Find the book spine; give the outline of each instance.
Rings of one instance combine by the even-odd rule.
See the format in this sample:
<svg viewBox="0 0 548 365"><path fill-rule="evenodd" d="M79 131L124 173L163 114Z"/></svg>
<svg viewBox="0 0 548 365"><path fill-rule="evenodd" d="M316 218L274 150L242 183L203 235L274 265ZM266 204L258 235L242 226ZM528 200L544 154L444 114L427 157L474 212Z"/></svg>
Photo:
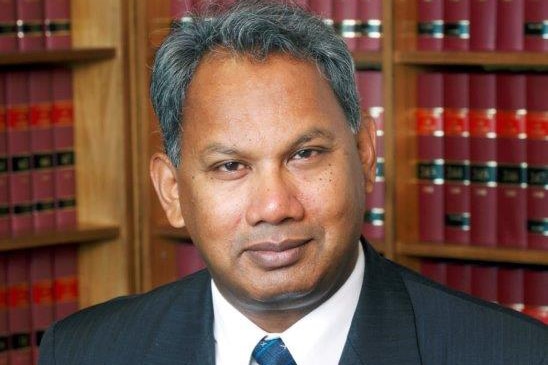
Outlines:
<svg viewBox="0 0 548 365"><path fill-rule="evenodd" d="M497 0L497 51L519 51L523 50L524 44L524 0Z"/></svg>
<svg viewBox="0 0 548 365"><path fill-rule="evenodd" d="M10 227L13 234L32 231L32 204L30 175L31 167L28 101L28 76L27 72L14 71L6 74L6 92L7 126L8 172L8 197L10 205Z"/></svg>
<svg viewBox="0 0 548 365"><path fill-rule="evenodd" d="M17 26L16 5L15 7L16 0L0 0L0 9L3 9L0 13L0 53L5 53L17 51L18 46L17 43Z"/></svg>
<svg viewBox="0 0 548 365"><path fill-rule="evenodd" d="M524 41L524 50L536 52L548 52L548 2L544 0L525 0L524 20L525 18L524 29L525 38Z"/></svg>
<svg viewBox="0 0 548 365"><path fill-rule="evenodd" d="M487 301L492 302L497 302L497 280L498 276L497 274L498 268L495 266L473 265L471 271L472 269L471 278L472 276L471 291L472 295Z"/></svg>
<svg viewBox="0 0 548 365"><path fill-rule="evenodd" d="M377 128L376 135L376 151L377 155L376 176L374 187L372 192L366 195L364 223L362 232L366 238L384 240L385 190L384 163L384 113L382 97L382 73L379 71L360 71L357 73L358 89L361 99L361 107L364 114L368 115L374 119Z"/></svg>
<svg viewBox="0 0 548 365"><path fill-rule="evenodd" d="M522 311L524 306L524 269L520 268L506 267L501 267L498 269L497 280L497 299L498 303L509 308L511 308L517 311Z"/></svg>
<svg viewBox="0 0 548 365"><path fill-rule="evenodd" d="M470 40L469 49L475 51L494 51L496 48L496 32L497 0L470 0Z"/></svg>
<svg viewBox="0 0 548 365"><path fill-rule="evenodd" d="M344 40L347 46L350 51L356 51L358 40L361 35L361 23L358 17L358 0L333 0L333 13L334 27L336 31Z"/></svg>
<svg viewBox="0 0 548 365"><path fill-rule="evenodd" d="M445 285L447 284L447 266L445 262L435 260L431 260L423 259L420 264L420 273L430 279L440 284Z"/></svg>
<svg viewBox="0 0 548 365"><path fill-rule="evenodd" d="M472 265L468 264L454 263L447 263L447 286L453 289L469 294L471 294L472 282Z"/></svg>
<svg viewBox="0 0 548 365"><path fill-rule="evenodd" d="M56 211L56 227L61 228L75 226L77 221L76 206L76 195L74 143L73 93L72 88L72 74L70 70L60 68L54 70L52 76L52 96L53 100L52 109L53 138L55 158L54 178Z"/></svg>
<svg viewBox="0 0 548 365"><path fill-rule="evenodd" d="M479 73L470 75L470 178L471 182L470 191L471 200L470 213L471 222L470 239L472 245L487 246L497 246L497 221L495 212L497 212L497 160L496 151L497 147L496 138L496 74Z"/></svg>
<svg viewBox="0 0 548 365"><path fill-rule="evenodd" d="M78 309L78 277L77 246L68 245L66 246L58 246L53 251L53 283L54 319L59 320L77 311Z"/></svg>
<svg viewBox="0 0 548 365"><path fill-rule="evenodd" d="M537 319L547 325L548 325L548 289L548 270L544 269L527 269L524 273L524 308L523 313L527 314Z"/></svg>
<svg viewBox="0 0 548 365"><path fill-rule="evenodd" d="M444 24L443 20L444 16L444 0L418 0L417 19L417 50L434 51L441 51L443 48L444 28Z"/></svg>
<svg viewBox="0 0 548 365"><path fill-rule="evenodd" d="M444 164L443 155L444 151L443 126L443 73L423 73L418 75L418 106L416 116L418 155L417 175L418 179L419 231L419 237L421 241L444 242Z"/></svg>
<svg viewBox="0 0 548 365"><path fill-rule="evenodd" d="M32 156L32 164L33 168L31 173L32 183L31 181L32 199L34 207L33 212L33 224L35 231L48 230L55 228L54 195L53 160L53 136L51 122L51 75L49 70L38 70L29 72L29 88L28 92L30 100L30 141Z"/></svg>
<svg viewBox="0 0 548 365"><path fill-rule="evenodd" d="M381 49L382 31L382 0L359 0L358 5L358 10L359 18L361 21L361 36L358 40L358 50L367 51L378 51Z"/></svg>
<svg viewBox="0 0 548 365"><path fill-rule="evenodd" d="M334 24L333 17L333 4L331 0L310 0L310 10L315 14L323 18L325 23L332 26Z"/></svg>
<svg viewBox="0 0 548 365"><path fill-rule="evenodd" d="M470 244L470 151L469 140L470 129L469 122L469 75L465 73L446 73L444 77L444 176L445 184L444 195L445 223L444 236L445 241L462 244Z"/></svg>
<svg viewBox="0 0 548 365"><path fill-rule="evenodd" d="M184 277L196 272L204 268L205 268L205 264L201 256L196 248L192 242L185 242L180 243L177 247L177 269L179 277Z"/></svg>
<svg viewBox="0 0 548 365"><path fill-rule="evenodd" d="M7 270L7 263L6 256L2 255L0 258L0 365L8 365L9 338L8 315L8 307L7 276L6 278Z"/></svg>
<svg viewBox="0 0 548 365"><path fill-rule="evenodd" d="M499 207L512 207L512 209L497 209L498 244L502 246L508 246L525 248L527 244L527 183L526 144L526 79L524 74L498 74L497 79L497 157L498 161L497 182L497 201Z"/></svg>
<svg viewBox="0 0 548 365"><path fill-rule="evenodd" d="M8 189L8 166L7 143L7 122L5 102L5 75L0 72L0 237L5 237L9 235L10 231Z"/></svg>
<svg viewBox="0 0 548 365"><path fill-rule="evenodd" d="M11 347L9 351L9 361L10 365L26 365L30 364L32 359L31 348L31 324L30 301L29 272L27 251L17 251L7 254L7 272L8 294L8 327L10 335Z"/></svg>
<svg viewBox="0 0 548 365"><path fill-rule="evenodd" d="M31 311L31 321L32 335L31 340L33 361L36 365L38 358L38 352L41 339L46 330L53 322L53 284L52 253L50 248L33 249L30 253L30 269L31 303L30 301Z"/></svg>
<svg viewBox="0 0 548 365"><path fill-rule="evenodd" d="M470 31L470 0L444 0L444 36L443 49L450 51L461 51L469 49Z"/></svg>
<svg viewBox="0 0 548 365"><path fill-rule="evenodd" d="M548 82L548 74L532 74L527 76L527 191L527 242L529 248L548 250L548 135L548 90L546 86Z"/></svg>
<svg viewBox="0 0 548 365"><path fill-rule="evenodd" d="M71 48L72 40L70 8L71 0L44 0L44 17L45 47L48 49L67 49Z"/></svg>
<svg viewBox="0 0 548 365"><path fill-rule="evenodd" d="M177 22L186 23L190 22L191 20L189 13L193 10L193 4L192 0L170 0L170 12L171 18Z"/></svg>
<svg viewBox="0 0 548 365"><path fill-rule="evenodd" d="M18 47L20 51L30 51L45 49L45 40L43 28L44 24L44 5L43 0L17 0L16 3L17 25Z"/></svg>

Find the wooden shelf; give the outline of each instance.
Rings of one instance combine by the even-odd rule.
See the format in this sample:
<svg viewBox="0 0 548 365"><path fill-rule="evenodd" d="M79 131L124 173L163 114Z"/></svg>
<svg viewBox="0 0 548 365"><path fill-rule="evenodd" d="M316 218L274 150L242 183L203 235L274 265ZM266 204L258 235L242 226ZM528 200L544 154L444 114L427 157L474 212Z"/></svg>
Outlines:
<svg viewBox="0 0 548 365"><path fill-rule="evenodd" d="M548 69L548 53L534 52L437 52L415 51L413 52L396 52L394 57L397 64L416 65L434 65L457 66L487 66L503 68L514 68L525 69L537 68L545 70Z"/></svg>
<svg viewBox="0 0 548 365"><path fill-rule="evenodd" d="M398 242L396 249L398 254L419 257L469 260L495 262L542 265L548 265L548 251L513 248L470 246L466 246L455 244L412 243L406 243Z"/></svg>
<svg viewBox="0 0 548 365"><path fill-rule="evenodd" d="M58 230L46 232L27 234L14 237L0 237L0 252L31 248L44 246L74 243L82 243L108 240L118 238L120 231L119 227L110 225L84 224L80 224L78 227L71 229Z"/></svg>
<svg viewBox="0 0 548 365"><path fill-rule="evenodd" d="M369 51L355 51L357 52L352 52L352 56L354 60L357 69L370 67L372 66L376 68L380 68L382 63L382 56L381 52Z"/></svg>
<svg viewBox="0 0 548 365"><path fill-rule="evenodd" d="M52 50L6 53L0 53L0 66L15 65L49 64L56 64L93 61L111 59L115 57L116 51L114 47L95 47L91 48L79 48L63 50Z"/></svg>

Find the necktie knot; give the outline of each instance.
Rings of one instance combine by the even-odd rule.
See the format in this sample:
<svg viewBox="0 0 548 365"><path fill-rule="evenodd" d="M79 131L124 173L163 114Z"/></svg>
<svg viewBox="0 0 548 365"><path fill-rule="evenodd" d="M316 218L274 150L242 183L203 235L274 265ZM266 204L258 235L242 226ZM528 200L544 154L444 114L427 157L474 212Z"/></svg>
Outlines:
<svg viewBox="0 0 548 365"><path fill-rule="evenodd" d="M284 343L281 338L277 338L269 339L263 338L256 346L253 351L252 356L257 362L260 365L296 365L295 361Z"/></svg>

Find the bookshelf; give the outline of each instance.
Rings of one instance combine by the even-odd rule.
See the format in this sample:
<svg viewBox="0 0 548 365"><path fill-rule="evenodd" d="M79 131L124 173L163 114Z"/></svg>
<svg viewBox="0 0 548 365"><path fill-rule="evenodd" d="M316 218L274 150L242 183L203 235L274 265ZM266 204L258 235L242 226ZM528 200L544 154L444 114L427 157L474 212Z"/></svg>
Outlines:
<svg viewBox="0 0 548 365"><path fill-rule="evenodd" d="M395 154L400 157L396 161L395 171L397 178L395 189L395 212L397 224L395 226L396 245L395 260L418 270L421 258L455 259L465 262L479 261L512 264L534 265L547 268L548 264L548 251L540 250L500 247L484 247L458 244L447 242L438 243L420 242L418 216L418 183L415 170L418 157L415 128L415 112L417 105L416 87L418 74L425 71L492 72L539 72L544 73L548 71L548 54L536 52L514 52L420 51L416 50L417 43L416 28L417 18L416 1L406 0L394 0L393 5L394 53L393 57L395 86L393 95L395 142Z"/></svg>
<svg viewBox="0 0 548 365"><path fill-rule="evenodd" d="M130 134L128 76L126 66L128 62L127 35L129 18L127 11L129 2L122 0L107 1L101 0L91 2L83 0L72 0L71 5L72 33L73 48L68 50L40 51L0 54L0 70L25 70L61 65L70 67L73 72L73 99L74 103L77 207L79 223L77 227L71 229L0 238L0 251L4 253L16 250L65 244L78 244L80 307L85 307L121 295L133 292L132 273L134 269L132 255L134 243L130 213L133 209L130 184L131 165L129 152L133 141L126 136Z"/></svg>

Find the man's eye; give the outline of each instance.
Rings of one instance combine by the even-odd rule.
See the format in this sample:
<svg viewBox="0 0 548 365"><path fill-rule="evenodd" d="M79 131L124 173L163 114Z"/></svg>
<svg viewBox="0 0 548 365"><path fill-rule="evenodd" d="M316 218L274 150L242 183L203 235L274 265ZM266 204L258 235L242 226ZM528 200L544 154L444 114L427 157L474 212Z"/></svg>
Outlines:
<svg viewBox="0 0 548 365"><path fill-rule="evenodd" d="M217 167L220 171L227 172L233 172L241 170L245 167L244 166L242 163L233 161L232 161L221 164Z"/></svg>
<svg viewBox="0 0 548 365"><path fill-rule="evenodd" d="M315 155L319 154L319 151L318 150L310 149L303 149L301 150L300 150L295 153L293 158L298 160L301 159L308 159L315 156Z"/></svg>

